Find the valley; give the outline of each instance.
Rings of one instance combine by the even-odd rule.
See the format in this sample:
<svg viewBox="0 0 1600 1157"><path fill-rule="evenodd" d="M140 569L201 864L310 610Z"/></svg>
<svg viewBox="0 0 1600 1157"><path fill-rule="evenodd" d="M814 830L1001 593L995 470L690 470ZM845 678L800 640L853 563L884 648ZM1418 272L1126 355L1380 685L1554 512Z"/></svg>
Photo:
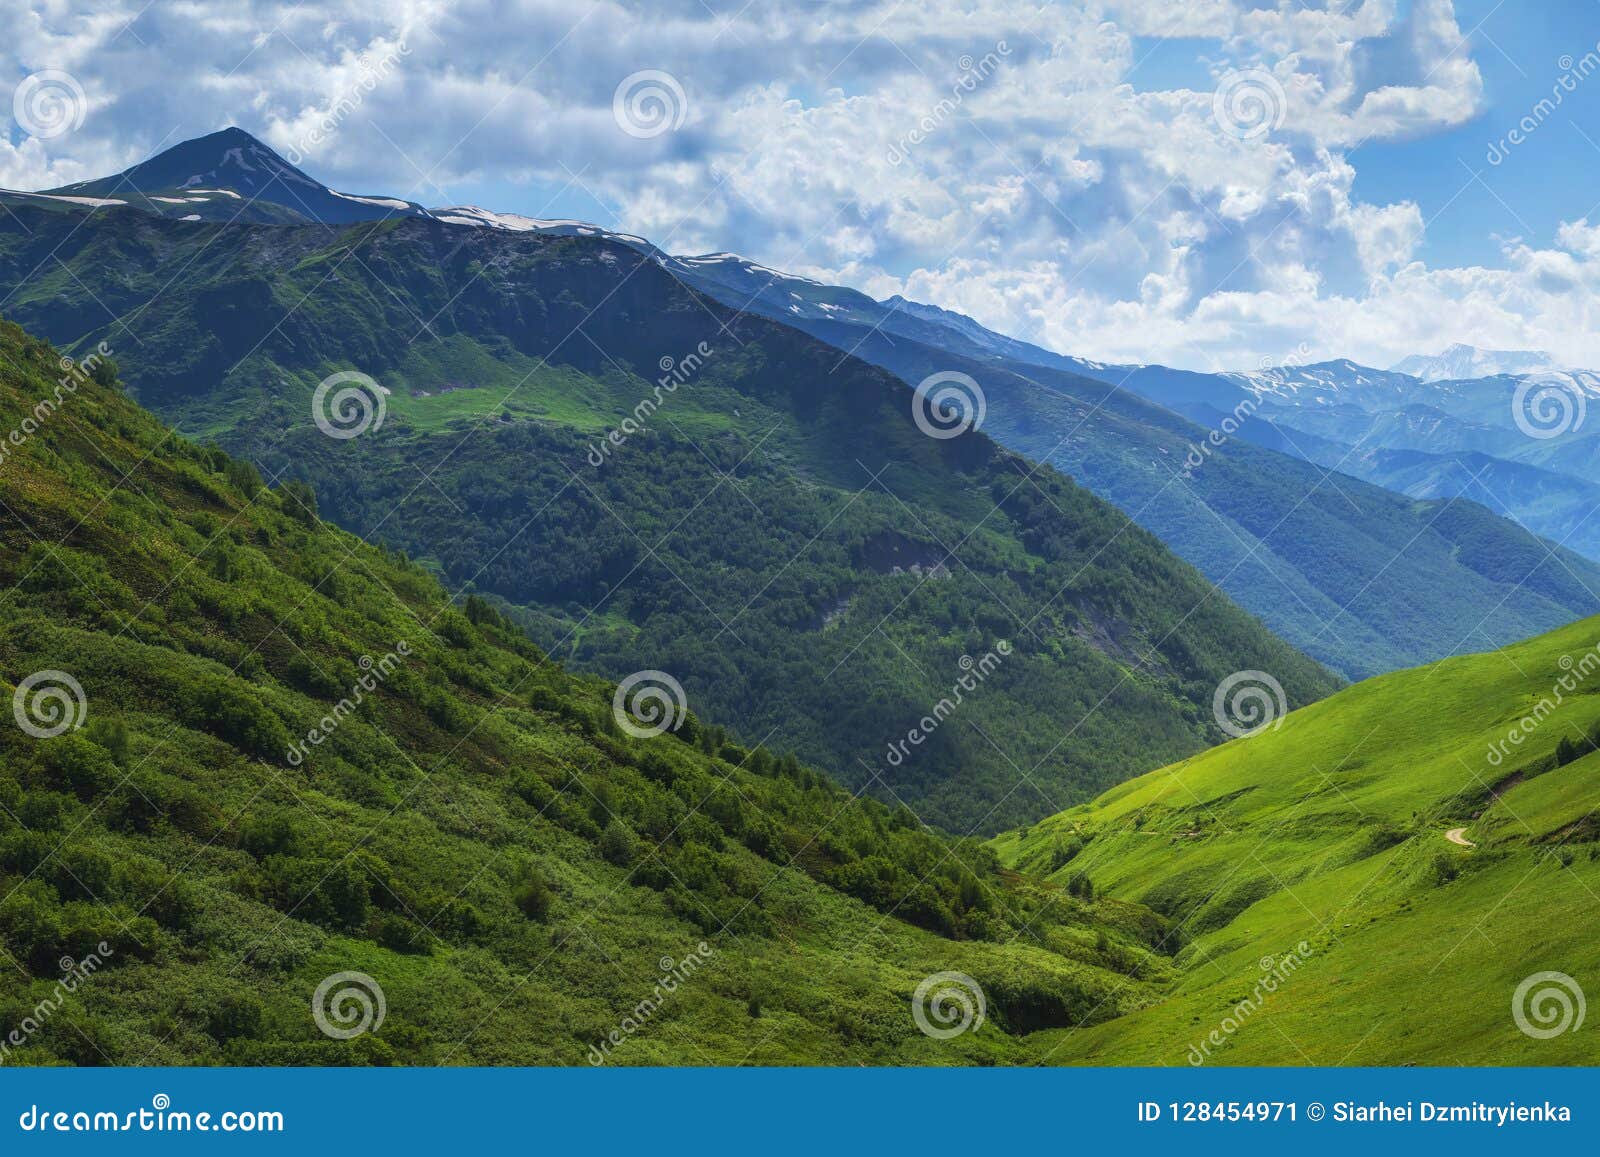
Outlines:
<svg viewBox="0 0 1600 1157"><path fill-rule="evenodd" d="M1600 580L1592 438L1580 410L1600 382L1533 352L1454 348L1383 371L1345 360L1218 374L1068 357L900 295L882 300L721 253L675 257L646 239L585 224L333 190L239 129L189 140L114 176L0 196L0 427L0 676L19 727L0 732L0 939L16 968L0 982L0 1057L28 1065L1548 1065L1593 1063L1586 1036L1542 1030L1551 979L1593 976L1592 905L1600 901ZM382 1032L329 1033L317 996L350 975L375 986ZM1512 407L1554 372L1579 419L1543 438ZM40 1020L54 969L95 960L70 1018Z"/></svg>
<svg viewBox="0 0 1600 1157"><path fill-rule="evenodd" d="M1219 736L1209 705L1216 683L1239 667L1271 671L1296 706L1334 690L1340 678L1273 634L1109 503L974 431L937 439L918 429L907 389L894 376L785 326L708 301L630 246L602 237L482 230L413 216L346 227L183 223L126 211L88 221L16 209L28 232L0 230L10 269L94 261L119 270L77 308L60 307L73 289L53 278L28 281L3 308L63 344L109 343L139 401L191 433L251 459L270 477L308 481L331 520L429 565L457 597L489 596L556 656L617 680L643 668L672 671L697 709L754 742L794 754L948 832L985 835L1083 800L1129 775L1196 751ZM1003 641L1016 649L1001 671L912 760L886 766L885 749L937 706L965 666ZM313 417L317 381L346 371L368 375L383 392L384 421L353 438L328 438ZM872 544L888 534L904 539L928 567L896 573L871 564ZM597 466L591 450L629 422L643 399L659 409ZM696 368L666 395L659 382L693 357Z"/></svg>

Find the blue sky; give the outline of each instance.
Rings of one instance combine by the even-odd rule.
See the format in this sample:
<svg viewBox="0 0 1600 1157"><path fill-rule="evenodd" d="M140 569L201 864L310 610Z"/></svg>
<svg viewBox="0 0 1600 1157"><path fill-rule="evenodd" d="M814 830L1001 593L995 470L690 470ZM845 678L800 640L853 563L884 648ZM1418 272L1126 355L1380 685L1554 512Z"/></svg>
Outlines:
<svg viewBox="0 0 1600 1157"><path fill-rule="evenodd" d="M770 266L962 310L995 328L1077 355L1218 369L1342 355L1380 365L1460 341L1500 348L1545 348L1572 364L1600 365L1593 301L1600 282L1600 10L1595 0L1071 0L1043 5L1015 0L765 0L559 0L400 0L380 7L349 0L53 0L48 6L0 0L9 37L0 64L23 93L41 75L70 77L81 115L67 132L34 134L17 118L0 144L0 185L36 189L119 170L162 146L234 123L252 131L337 188L546 217L576 217L647 236L674 252L737 251ZM1507 139L1528 116L1538 122L1519 144ZM1537 109L1568 78L1559 107ZM665 123L628 122L665 110Z"/></svg>
<svg viewBox="0 0 1600 1157"><path fill-rule="evenodd" d="M1461 0L1456 9L1484 81L1482 115L1463 125L1410 140L1371 144L1353 152L1357 194L1372 201L1416 200L1430 224L1420 255L1431 262L1455 265L1494 260L1498 253L1497 235L1552 236L1562 220L1600 216L1600 83L1587 82L1565 97L1559 112L1518 148L1518 163L1488 164L1489 143L1499 141L1542 99L1550 96L1564 54L1581 58L1580 44L1592 49L1600 38L1600 6L1589 0L1502 4L1493 0ZM1479 173L1482 183L1466 181L1469 170Z"/></svg>

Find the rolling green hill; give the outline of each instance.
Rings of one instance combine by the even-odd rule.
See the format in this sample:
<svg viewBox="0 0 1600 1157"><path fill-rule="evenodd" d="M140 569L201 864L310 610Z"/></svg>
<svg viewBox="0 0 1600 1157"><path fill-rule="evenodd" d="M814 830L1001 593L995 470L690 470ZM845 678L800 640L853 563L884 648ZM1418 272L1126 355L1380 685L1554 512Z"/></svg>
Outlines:
<svg viewBox="0 0 1600 1157"><path fill-rule="evenodd" d="M317 520L303 484L265 488L249 465L181 439L124 398L108 362L72 367L46 344L0 323L0 431L0 600L0 689L14 708L0 734L0 1059L13 1064L581 1064L599 1044L614 1063L990 1063L1029 1059L1030 1029L1105 1017L1144 1002L1172 969L1153 949L1167 922L1138 905L1079 897L998 869L985 845L933 835L903 811L849 796L793 759L738 745L688 713L674 732L636 739L610 685L563 671L479 599L458 610L421 569ZM911 998L926 976L955 970L983 985L985 1025L948 1042L918 1031ZM319 1031L314 993L351 989L383 993L383 1023L347 1040ZM350 1027L360 1010L325 1000L319 1008L335 1030Z"/></svg>
<svg viewBox="0 0 1600 1157"><path fill-rule="evenodd" d="M185 223L118 209L82 218L16 210L27 231L0 226L0 265L17 287L5 308L56 341L112 346L138 399L194 436L214 438L278 476L310 481L333 522L424 562L453 592L489 595L559 658L618 679L644 668L670 671L703 716L737 728L742 740L788 751L949 831L990 833L1039 817L1220 739L1210 705L1217 683L1239 668L1271 671L1297 706L1334 689L1337 678L1277 638L1116 509L1047 468L1037 468L975 431L940 440L918 430L904 383L805 334L702 298L633 248L604 238L497 232L415 218L345 227ZM313 418L318 381L352 371L371 376L384 392L385 420L355 438L326 437ZM947 707L970 664L1010 651L953 713Z"/></svg>
<svg viewBox="0 0 1600 1157"><path fill-rule="evenodd" d="M1592 985L1599 962L1591 933L1600 892L1600 620L1589 620L1501 651L1379 677L1288 715L1279 726L1132 780L1088 804L984 844L931 833L907 812L846 795L791 759L741 745L689 713L675 733L635 739L611 686L561 669L479 598L455 609L429 574L315 519L304 485L263 486L252 467L176 437L112 387L107 367L71 372L49 346L0 327L0 427L21 432L0 461L0 670L17 725L0 728L0 938L13 967L0 973L0 1034L7 1063L584 1063L654 1063L1580 1063L1594 1060L1583 1030L1539 1038L1518 1030L1512 993L1547 971ZM944 1041L918 1030L916 991L940 973L961 973L984 992L985 1023ZM384 997L383 1025L345 1041L318 1028L315 993L354 974ZM62 960L95 965L64 998L54 982ZM1523 1001L1532 1028L1560 1005Z"/></svg>
<svg viewBox="0 0 1600 1157"><path fill-rule="evenodd" d="M1594 1025L1541 1038L1521 1032L1511 1010L1519 984L1539 972L1562 972L1592 996L1600 987L1600 952L1594 937L1600 901L1600 619L1592 618L1494 653L1458 658L1369 680L1284 718L1281 725L1123 784L1092 803L993 841L1004 862L1065 881L1081 874L1103 895L1150 906L1172 919L1180 977L1163 1001L1083 1032L1059 1033L1045 1051L1055 1062L1282 1064L1594 1064ZM1552 991L1545 1001L1522 1001L1531 1028L1556 1028L1560 1006L1548 980L1531 989Z"/></svg>

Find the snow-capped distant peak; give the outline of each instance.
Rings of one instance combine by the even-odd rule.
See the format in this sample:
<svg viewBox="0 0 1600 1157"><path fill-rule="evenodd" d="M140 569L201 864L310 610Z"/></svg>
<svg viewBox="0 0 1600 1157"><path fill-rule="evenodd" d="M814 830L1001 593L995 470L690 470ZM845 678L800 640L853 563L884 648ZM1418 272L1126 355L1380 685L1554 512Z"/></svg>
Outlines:
<svg viewBox="0 0 1600 1157"><path fill-rule="evenodd" d="M1394 371L1410 374L1426 382L1473 379L1501 375L1521 375L1561 369L1550 355L1542 351L1522 350L1488 350L1458 343L1436 355L1411 355L1393 366Z"/></svg>
<svg viewBox="0 0 1600 1157"><path fill-rule="evenodd" d="M236 215L246 222L306 220L328 224L346 224L394 216L427 216L421 207L395 197L350 195L327 188L244 130L234 127L185 141L117 174L45 191L56 196L109 198L138 193L149 199L140 208L206 201L221 197L243 202Z"/></svg>

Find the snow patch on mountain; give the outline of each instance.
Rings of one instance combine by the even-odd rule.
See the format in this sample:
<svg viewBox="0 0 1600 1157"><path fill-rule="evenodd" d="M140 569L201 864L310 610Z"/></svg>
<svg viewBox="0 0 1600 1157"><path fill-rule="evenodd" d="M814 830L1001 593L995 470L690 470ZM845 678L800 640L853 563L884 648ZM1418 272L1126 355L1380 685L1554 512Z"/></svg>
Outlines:
<svg viewBox="0 0 1600 1157"><path fill-rule="evenodd" d="M1394 371L1409 374L1425 382L1473 379L1505 375L1521 375L1562 369L1547 352L1530 350L1486 350L1458 342L1437 355L1413 355L1402 360L1392 367Z"/></svg>
<svg viewBox="0 0 1600 1157"><path fill-rule="evenodd" d="M638 236L614 232L586 222L569 219L539 219L511 213L502 213L475 206L452 206L432 209L428 211L438 220L451 224L518 232L531 232L557 236L593 236L607 238L651 254L657 251L648 241Z"/></svg>

